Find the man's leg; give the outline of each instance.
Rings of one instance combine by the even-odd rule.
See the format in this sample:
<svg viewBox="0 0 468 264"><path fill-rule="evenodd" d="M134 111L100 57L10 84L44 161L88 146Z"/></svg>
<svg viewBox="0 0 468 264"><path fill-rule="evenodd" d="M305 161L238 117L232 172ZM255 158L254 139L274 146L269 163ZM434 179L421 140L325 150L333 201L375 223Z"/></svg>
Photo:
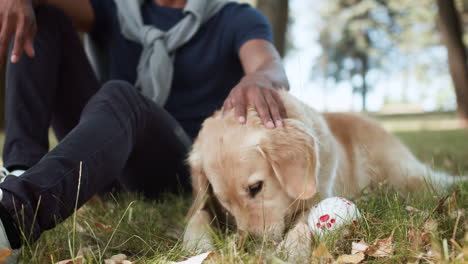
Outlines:
<svg viewBox="0 0 468 264"><path fill-rule="evenodd" d="M180 133L174 126L173 119L158 113L162 110L150 100L141 95L133 86L124 82L113 81L108 83L93 97L85 108L79 123L52 151L47 154L21 177L8 177L4 183L0 184L0 188L3 192L3 198L0 203L19 225L29 239L36 240L43 231L50 229L73 213L77 197L78 207L82 205L94 195L114 181L122 173L134 151L138 152L139 147L158 148L157 144L153 144L153 140L158 140L176 131L173 137L179 138L175 134ZM167 150L167 154L176 157L183 157L187 151L186 145L180 143L176 147ZM142 179L149 177L171 177L175 175L165 175L150 171L134 177ZM158 163L157 157L152 161L150 150L145 150L151 163ZM79 174L80 162L82 162L82 174ZM152 180L155 185L161 182ZM159 185L153 189L162 189Z"/></svg>
<svg viewBox="0 0 468 264"><path fill-rule="evenodd" d="M186 160L188 152L191 148L191 140L176 120L167 112L153 103L150 107L151 117L152 121L147 123L145 131L139 135L137 141L124 169L124 173L120 177L119 181L122 187L129 191L139 192L150 198L157 198L161 193L166 192L187 193L191 191L190 174Z"/></svg>
<svg viewBox="0 0 468 264"><path fill-rule="evenodd" d="M15 167L28 168L37 163L49 150L48 131L52 121L57 135L62 138L78 123L81 112L86 103L97 90L99 86L98 82L86 57L77 34L71 22L60 10L46 6L40 6L36 11L38 30L34 43L36 54L35 58L30 58L23 56L19 62L15 64L9 63L7 67L6 82L6 96L5 141L3 152L4 166L9 169L14 169Z"/></svg>

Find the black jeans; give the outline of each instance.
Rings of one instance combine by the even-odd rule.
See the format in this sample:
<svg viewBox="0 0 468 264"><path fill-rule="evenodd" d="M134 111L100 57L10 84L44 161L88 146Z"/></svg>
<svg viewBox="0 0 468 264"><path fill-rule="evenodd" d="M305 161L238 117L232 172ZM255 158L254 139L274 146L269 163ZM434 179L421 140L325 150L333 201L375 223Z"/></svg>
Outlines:
<svg viewBox="0 0 468 264"><path fill-rule="evenodd" d="M18 64L8 64L6 90L6 136L3 157L6 167L24 166L30 168L20 177L9 176L0 186L3 191L2 204L33 241L44 231L50 229L73 213L80 179L78 206L82 205L94 195L106 189L117 180L128 190L137 191L153 197L164 191L186 191L190 189L189 174L184 161L190 146L190 141L176 120L163 109L141 94L131 84L121 81L110 81L101 86L97 80L86 57L77 34L69 20L59 10L49 7L41 7L36 10L38 33L35 40L36 57L32 59L23 56ZM59 145L49 152L48 131L51 124L59 140ZM78 173L82 162L82 174Z"/></svg>

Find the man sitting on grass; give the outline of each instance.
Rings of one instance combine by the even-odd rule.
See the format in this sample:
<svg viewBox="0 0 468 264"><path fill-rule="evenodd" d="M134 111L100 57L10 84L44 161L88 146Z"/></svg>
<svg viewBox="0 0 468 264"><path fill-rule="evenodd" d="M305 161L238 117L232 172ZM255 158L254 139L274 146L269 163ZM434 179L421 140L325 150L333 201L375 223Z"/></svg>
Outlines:
<svg viewBox="0 0 468 264"><path fill-rule="evenodd" d="M4 58L11 40L6 79L6 135L3 153L4 167L4 181L0 185L0 248L20 249L22 240L35 241L46 230L51 229L74 212L76 197L80 207L94 195L105 191L118 184L122 189L141 192L150 197L155 197L163 191L188 190L190 180L184 161L192 141L199 131L202 121L218 108L234 109L240 122L245 123L246 104L255 106L267 129L281 126L286 113L275 89L289 86L277 52L271 43L272 35L270 27L265 18L256 10L244 4L219 0L70 0L1 0L0 5L0 60ZM95 65L100 74L98 79L86 56L76 29L88 32L100 56ZM48 126L53 128L60 143L49 153ZM8 262L15 262L16 256L10 258Z"/></svg>

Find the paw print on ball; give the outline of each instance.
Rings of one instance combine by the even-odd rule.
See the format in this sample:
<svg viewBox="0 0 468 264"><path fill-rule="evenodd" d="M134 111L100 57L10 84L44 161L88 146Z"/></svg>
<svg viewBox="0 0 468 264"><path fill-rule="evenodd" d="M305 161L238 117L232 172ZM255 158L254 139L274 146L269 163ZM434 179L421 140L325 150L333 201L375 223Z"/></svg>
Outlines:
<svg viewBox="0 0 468 264"><path fill-rule="evenodd" d="M354 203L344 198L338 197L331 197L323 200L318 203L312 208L308 217L308 222L311 230L315 235L319 236L323 235L328 232L333 230L337 230L341 227L348 224L352 224L357 225L357 221L360 216L360 214Z"/></svg>
<svg viewBox="0 0 468 264"><path fill-rule="evenodd" d="M317 227L322 229L323 230L327 228L331 228L336 221L334 218L329 218L331 217L327 214L320 216L318 220L316 225Z"/></svg>

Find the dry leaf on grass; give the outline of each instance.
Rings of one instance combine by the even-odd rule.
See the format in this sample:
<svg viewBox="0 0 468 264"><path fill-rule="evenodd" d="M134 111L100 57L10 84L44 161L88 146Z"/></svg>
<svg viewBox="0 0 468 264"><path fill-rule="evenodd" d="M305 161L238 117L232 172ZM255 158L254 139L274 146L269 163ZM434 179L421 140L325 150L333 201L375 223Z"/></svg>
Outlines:
<svg viewBox="0 0 468 264"><path fill-rule="evenodd" d="M437 262L441 260L443 256L441 253L440 249L436 247L432 247L432 245L427 252L423 257L424 260L433 262L435 261Z"/></svg>
<svg viewBox="0 0 468 264"><path fill-rule="evenodd" d="M5 249L0 249L0 263L2 263L9 258L12 254L12 250L7 248L3 248Z"/></svg>
<svg viewBox="0 0 468 264"><path fill-rule="evenodd" d="M418 251L423 247L431 243L435 233L437 232L438 228L438 224L437 220L429 219L424 222L424 223L421 229L413 228L409 230L408 231L407 236L408 234L408 241L410 245L410 249L414 251Z"/></svg>
<svg viewBox="0 0 468 264"><path fill-rule="evenodd" d="M359 241L361 242L355 243L357 242L352 242L352 249L351 254L353 255L362 252L362 253L366 253L367 249L369 248L369 244L368 244L363 240Z"/></svg>
<svg viewBox="0 0 468 264"><path fill-rule="evenodd" d="M88 256L93 256L93 250L91 246L87 246L89 247L80 248L77 254L77 256L87 257Z"/></svg>
<svg viewBox="0 0 468 264"><path fill-rule="evenodd" d="M79 233L84 233L86 232L85 228L78 223L76 223L75 228L75 230Z"/></svg>
<svg viewBox="0 0 468 264"><path fill-rule="evenodd" d="M77 216L81 217L83 216L90 210L88 206L83 206L77 210L76 213Z"/></svg>
<svg viewBox="0 0 468 264"><path fill-rule="evenodd" d="M124 254L116 254L118 255L114 255L110 258L113 260L117 262L121 262L127 259L127 256Z"/></svg>
<svg viewBox="0 0 468 264"><path fill-rule="evenodd" d="M423 237L424 237L420 230L415 229L411 229L407 231L407 236L409 244L409 249L413 251L419 251L420 248L424 245L424 241Z"/></svg>
<svg viewBox="0 0 468 264"><path fill-rule="evenodd" d="M438 222L436 220L432 219L427 219L429 220L425 221L423 228L424 232L433 233L437 232L438 228Z"/></svg>
<svg viewBox="0 0 468 264"><path fill-rule="evenodd" d="M383 239L377 239L369 248L366 253L368 255L374 257L389 257L393 255L394 248L392 242L393 242L393 238L391 235L389 238Z"/></svg>
<svg viewBox="0 0 468 264"><path fill-rule="evenodd" d="M355 264L361 263L361 261L363 261L365 257L365 254L362 252L360 252L355 254L349 255L342 255L337 258L336 263L340 264L344 263Z"/></svg>
<svg viewBox="0 0 468 264"><path fill-rule="evenodd" d="M95 227L96 227L101 230L106 232L111 233L113 230L112 226L103 224L98 222L96 222L94 223Z"/></svg>
<svg viewBox="0 0 468 264"><path fill-rule="evenodd" d="M318 258L332 259L333 258L331 254L329 252L326 246L322 243L320 243L313 251L312 256Z"/></svg>
<svg viewBox="0 0 468 264"><path fill-rule="evenodd" d="M394 248L393 245L393 235L385 239L377 239L371 246L363 240L357 243L353 241L352 246L351 255L343 255L346 256L351 256L356 255L360 253L374 257L389 257L393 255Z"/></svg>
<svg viewBox="0 0 468 264"><path fill-rule="evenodd" d="M214 254L213 252L207 252L190 258L184 261L178 262L173 262L170 264L200 264L202 263Z"/></svg>
<svg viewBox="0 0 468 264"><path fill-rule="evenodd" d="M414 207L408 205L408 206L405 207L405 209L406 211L415 215L418 215L426 218L427 217L429 216L429 212L418 209Z"/></svg>
<svg viewBox="0 0 468 264"><path fill-rule="evenodd" d="M107 264L131 264L132 262L128 260L127 261L127 256L124 254L116 254L118 255L114 255L109 259L104 260L104 263Z"/></svg>
<svg viewBox="0 0 468 264"><path fill-rule="evenodd" d="M78 256L80 257L77 257L73 259L63 260L56 263L57 264L81 264L85 263L85 262L82 256Z"/></svg>

